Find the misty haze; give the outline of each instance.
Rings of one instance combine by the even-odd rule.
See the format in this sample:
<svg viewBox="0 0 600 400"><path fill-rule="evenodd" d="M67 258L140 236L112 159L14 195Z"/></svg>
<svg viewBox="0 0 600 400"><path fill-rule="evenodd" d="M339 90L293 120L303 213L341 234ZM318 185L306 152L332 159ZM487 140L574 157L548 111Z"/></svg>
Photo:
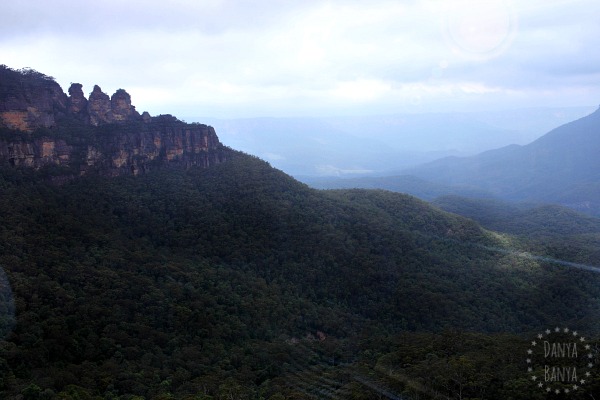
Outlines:
<svg viewBox="0 0 600 400"><path fill-rule="evenodd" d="M600 3L589 0L417 0L244 2L236 0L116 1L87 2L22 0L0 4L0 398L18 400L238 400L360 399L453 400L600 399L600 49Z"/></svg>

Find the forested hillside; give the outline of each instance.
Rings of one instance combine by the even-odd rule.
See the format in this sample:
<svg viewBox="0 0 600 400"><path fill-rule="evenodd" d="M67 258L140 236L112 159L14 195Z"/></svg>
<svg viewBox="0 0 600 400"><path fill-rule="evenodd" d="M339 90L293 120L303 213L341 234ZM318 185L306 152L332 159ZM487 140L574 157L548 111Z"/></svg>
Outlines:
<svg viewBox="0 0 600 400"><path fill-rule="evenodd" d="M0 262L6 274L0 348L0 389L4 398L150 399L369 398L389 393L417 395L421 398L458 398L455 371L461 371L461 396L492 399L535 398L535 388L528 386L522 358L510 349L525 349L529 335L558 323L594 336L599 330L600 284L597 274L523 256L519 239L485 230L471 220L441 211L413 197L390 192L358 190L316 191L253 157L238 153L233 159L207 169L157 170L141 176L87 177L58 186L41 182L30 169L5 168L0 176Z"/></svg>
<svg viewBox="0 0 600 400"><path fill-rule="evenodd" d="M489 199L472 199L455 196L443 196L431 202L443 209L472 219L486 228L499 232L508 233L518 238L523 248L536 254L541 254L561 260L595 266L600 268L600 219L595 217L579 213L563 206L531 203L513 203Z"/></svg>

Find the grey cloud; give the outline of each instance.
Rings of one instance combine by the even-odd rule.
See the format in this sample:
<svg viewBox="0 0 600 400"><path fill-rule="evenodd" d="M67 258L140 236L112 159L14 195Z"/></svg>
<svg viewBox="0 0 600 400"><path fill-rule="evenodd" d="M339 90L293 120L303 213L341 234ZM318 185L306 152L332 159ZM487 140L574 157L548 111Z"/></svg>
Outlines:
<svg viewBox="0 0 600 400"><path fill-rule="evenodd" d="M5 37L17 34L45 33L90 35L139 29L148 30L183 31L191 30L208 34L217 34L232 29L259 30L266 24L272 23L283 14L290 12L290 2L283 2L218 1L214 0L204 1L131 1L109 0L91 2L67 0L59 0L40 2L36 0L7 1L1 6L0 23L0 31ZM293 6L300 9L307 6L312 2L295 2Z"/></svg>
<svg viewBox="0 0 600 400"><path fill-rule="evenodd" d="M172 102L165 107L201 107L205 109L264 115L299 115L303 106L307 113L373 112L396 109L401 106L450 107L460 102L493 105L494 101L510 103L510 90L535 94L541 98L543 93L585 87L592 97L595 90L599 98L598 78L600 55L596 38L600 37L600 4L595 0L534 0L515 2L515 35L502 51L473 55L455 46L444 33L442 5L447 1L404 1L378 0L374 2L335 0L326 3L318 0L274 1L216 0L129 1L107 0L92 2L64 0L14 0L0 4L0 53L6 57L0 61L16 68L29 66L62 80L63 85L71 81L81 81L87 91L96 83L108 91L121 87L147 88L144 93L175 92L179 102ZM331 94L338 85L362 80L389 85L390 91L374 97L372 101L354 103ZM402 92L406 86L443 87L461 86L464 82L485 88L499 88L507 93L443 95ZM365 23L359 18L362 11L387 10L399 5L406 9L380 21ZM352 9L357 21L337 17ZM214 99L215 104L207 104L206 97ZM565 105L572 101L565 95ZM151 99L156 103L165 99Z"/></svg>

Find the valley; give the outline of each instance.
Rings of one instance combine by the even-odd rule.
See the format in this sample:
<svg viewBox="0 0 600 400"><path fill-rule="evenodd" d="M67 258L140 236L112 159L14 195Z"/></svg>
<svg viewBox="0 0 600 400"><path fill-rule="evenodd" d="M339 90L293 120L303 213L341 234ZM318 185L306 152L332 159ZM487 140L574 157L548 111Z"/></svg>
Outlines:
<svg viewBox="0 0 600 400"><path fill-rule="evenodd" d="M559 206L508 203L500 200L442 196L430 203L407 194L379 189L342 188L325 190L312 188L255 156L224 146L210 126L186 123L171 116L102 121L92 125L89 111L72 111L48 99L26 120L29 132L2 121L0 187L0 393L6 399L272 399L436 399L440 398L541 399L545 394L529 381L526 359L531 339L554 326L581 332L590 345L590 362L597 366L600 325L600 276L598 272L599 219ZM55 87L49 78L28 72L18 79L29 81L11 113L31 100L27 87ZM575 400L600 391L600 379L594 373ZM71 147L66 158L37 144L61 141ZM93 145L98 151L98 163L88 164L82 156ZM14 85L2 99L15 99ZM34 119L45 111L54 118ZM555 381L555 390L569 388Z"/></svg>

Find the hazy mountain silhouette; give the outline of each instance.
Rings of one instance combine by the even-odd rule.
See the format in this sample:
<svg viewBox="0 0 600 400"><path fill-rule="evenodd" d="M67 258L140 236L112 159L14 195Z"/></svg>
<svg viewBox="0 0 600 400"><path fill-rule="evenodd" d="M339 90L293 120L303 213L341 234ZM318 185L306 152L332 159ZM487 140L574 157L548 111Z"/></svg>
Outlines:
<svg viewBox="0 0 600 400"><path fill-rule="evenodd" d="M407 171L405 172L436 183L448 185L471 185L490 192L498 197L511 200L528 200L558 203L587 212L596 213L600 210L600 159L598 155L600 148L600 109L590 115L558 127L540 138L525 146L513 145L466 158L448 157Z"/></svg>
<svg viewBox="0 0 600 400"><path fill-rule="evenodd" d="M415 167L402 170L391 176L348 179L325 179L303 178L305 182L319 188L376 188L408 193L429 200L448 194L466 197L488 198L493 197L505 200L560 204L589 214L600 215L600 160L598 156L600 149L600 109L589 115L556 128L531 143L522 146L514 144L468 157L450 156Z"/></svg>
<svg viewBox="0 0 600 400"><path fill-rule="evenodd" d="M559 125L585 115L591 111L591 107L573 107L569 108L536 108L505 111L462 113L431 113L341 117L247 118L241 119L185 118L214 126L221 139L231 147L256 155L272 163L275 167L295 176L329 176L354 177L377 174L391 175L390 171L399 171L448 156L470 156L486 150L513 144L526 144Z"/></svg>

